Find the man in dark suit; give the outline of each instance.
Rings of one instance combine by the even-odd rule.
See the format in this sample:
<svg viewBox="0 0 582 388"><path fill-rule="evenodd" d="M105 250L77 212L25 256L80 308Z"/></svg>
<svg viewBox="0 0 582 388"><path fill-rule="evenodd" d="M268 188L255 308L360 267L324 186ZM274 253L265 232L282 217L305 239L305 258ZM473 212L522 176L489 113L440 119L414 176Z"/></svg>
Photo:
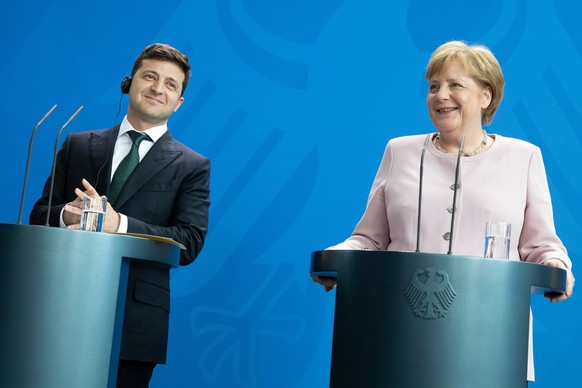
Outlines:
<svg viewBox="0 0 582 388"><path fill-rule="evenodd" d="M110 195L102 231L111 233L122 232L149 234L171 238L187 247L181 252L180 265L192 263L202 249L208 222L210 166L209 160L175 140L167 129L167 121L184 101L183 94L190 76L190 65L186 56L172 47L164 44L154 44L145 48L135 61L131 75L122 81L122 92L129 94L129 108L121 124L109 129L69 134L58 154L49 220L50 225L79 229L83 196ZM130 268L117 383L117 387L148 387L156 363L165 363L166 357L170 303L169 270L148 268L132 261ZM30 224L44 224L46 219L50 176L41 197L36 203L30 215ZM134 152L135 162L129 175L120 186L116 171L126 170L126 156ZM147 133L146 140L134 141L142 133Z"/></svg>

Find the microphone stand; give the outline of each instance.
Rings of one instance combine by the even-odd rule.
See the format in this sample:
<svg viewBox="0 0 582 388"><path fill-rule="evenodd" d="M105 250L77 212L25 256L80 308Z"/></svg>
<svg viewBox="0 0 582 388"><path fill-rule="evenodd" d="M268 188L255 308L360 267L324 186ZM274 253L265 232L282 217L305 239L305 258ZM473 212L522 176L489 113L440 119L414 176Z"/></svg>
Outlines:
<svg viewBox="0 0 582 388"><path fill-rule="evenodd" d="M425 153L430 139L431 134L428 134L425 139L421 155L420 164L420 171L419 188L418 211L417 225L416 248L416 252L420 252L419 246L420 242L420 237L421 215L422 196L423 180L423 166Z"/></svg>
<svg viewBox="0 0 582 388"><path fill-rule="evenodd" d="M56 167L56 163L58 151L59 139L60 136L63 131L68 125L78 114L83 108L83 106L80 106L61 128L58 133L56 139L54 151L54 155L52 167L50 187L49 192L47 210L47 214L46 219L45 226L49 226L49 221L52 198L54 186L54 179Z"/></svg>
<svg viewBox="0 0 582 388"><path fill-rule="evenodd" d="M453 198L451 222L450 231L449 246L447 254L452 255L453 230L454 232L454 221L456 209L456 201L458 186L458 179L460 167L460 160L464 143L464 135L461 139L460 145L458 153L455 171L454 191Z"/></svg>
<svg viewBox="0 0 582 388"><path fill-rule="evenodd" d="M32 151L33 142L36 132L38 128L55 109L56 109L57 105L55 104L43 117L34 127L30 138L27 159L24 178L22 193L21 197L20 208L18 217L17 224L21 224L26 190L29 171L30 160Z"/></svg>

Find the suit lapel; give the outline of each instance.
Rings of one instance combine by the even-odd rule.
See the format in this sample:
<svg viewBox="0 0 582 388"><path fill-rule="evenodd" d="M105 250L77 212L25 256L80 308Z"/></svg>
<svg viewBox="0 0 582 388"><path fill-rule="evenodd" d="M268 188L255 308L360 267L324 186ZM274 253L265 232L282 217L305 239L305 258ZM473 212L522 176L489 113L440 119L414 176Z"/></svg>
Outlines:
<svg viewBox="0 0 582 388"><path fill-rule="evenodd" d="M129 177L117 200L116 208L120 208L138 191L157 174L167 166L175 161L182 153L181 151L175 151L175 141L168 130L153 146Z"/></svg>
<svg viewBox="0 0 582 388"><path fill-rule="evenodd" d="M113 154L113 150L119 129L119 124L117 126L105 131L93 132L89 140L89 152L94 173L95 179L95 188L100 194L108 192L111 172L111 162Z"/></svg>

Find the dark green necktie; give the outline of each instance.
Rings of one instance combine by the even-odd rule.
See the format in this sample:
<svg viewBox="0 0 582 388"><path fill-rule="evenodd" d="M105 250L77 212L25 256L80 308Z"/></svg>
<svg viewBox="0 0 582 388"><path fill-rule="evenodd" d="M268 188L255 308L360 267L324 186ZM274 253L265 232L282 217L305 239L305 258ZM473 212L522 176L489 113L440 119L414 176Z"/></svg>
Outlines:
<svg viewBox="0 0 582 388"><path fill-rule="evenodd" d="M110 185L109 196L108 201L113 205L114 205L126 181L132 172L139 163L139 146L142 141L150 138L147 134L135 131L129 131L128 134L132 140L132 145L129 152L121 162L116 170Z"/></svg>

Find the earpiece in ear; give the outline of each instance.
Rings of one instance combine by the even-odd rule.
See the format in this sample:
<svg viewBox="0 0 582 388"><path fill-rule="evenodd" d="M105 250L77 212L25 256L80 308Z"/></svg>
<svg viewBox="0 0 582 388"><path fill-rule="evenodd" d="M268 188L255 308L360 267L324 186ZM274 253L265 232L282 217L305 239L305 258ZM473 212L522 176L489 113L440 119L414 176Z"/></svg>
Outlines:
<svg viewBox="0 0 582 388"><path fill-rule="evenodd" d="M121 90L122 94L128 94L129 92L132 80L132 77L126 77L122 80L121 85Z"/></svg>

